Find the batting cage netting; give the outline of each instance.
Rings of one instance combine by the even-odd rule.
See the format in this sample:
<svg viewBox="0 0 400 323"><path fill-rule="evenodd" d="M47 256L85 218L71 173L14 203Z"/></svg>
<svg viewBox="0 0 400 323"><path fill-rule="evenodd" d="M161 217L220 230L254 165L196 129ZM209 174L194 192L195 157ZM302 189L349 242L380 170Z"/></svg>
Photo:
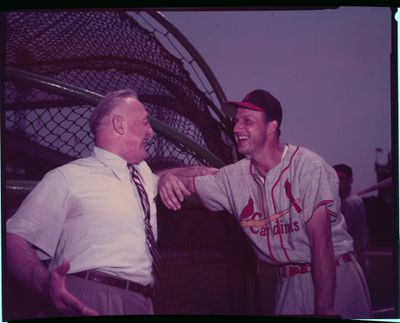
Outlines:
<svg viewBox="0 0 400 323"><path fill-rule="evenodd" d="M199 89L184 66L182 59L177 58L164 48L153 32L148 31L138 23L126 11L51 11L49 12L12 12L6 14L6 66L43 75L74 86L103 95L111 91L124 88L131 88L135 89L153 117L157 118L193 140L216 155L225 163L230 163L236 158L229 129L229 122L225 119L219 120L212 116L211 109L218 110L208 96ZM93 106L24 84L7 81L5 85L6 129L16 135L23 136L22 140L28 140L56 151L61 155L76 158L88 155L94 140L88 129L88 119ZM149 144L149 164L155 166L169 164L184 165L209 164L205 159L165 136L156 135ZM28 178L35 179L41 178L43 165L39 167L30 167Z"/></svg>
<svg viewBox="0 0 400 323"><path fill-rule="evenodd" d="M219 167L237 160L230 123L219 110L223 93L217 91L202 73L202 60L193 58L181 43L175 40L167 25L160 25L161 18L154 19L156 13L134 12L107 10L10 11L2 14L5 27L5 57L6 73L3 92L3 172L7 183L18 181L39 181L46 172L71 160L89 155L94 143L89 129L88 120L97 100L110 91L126 88L134 88L156 122L153 127L157 132L148 145L149 157L147 161L153 170L166 167L202 164ZM256 288L255 259L246 239L228 213L211 214L197 205L189 205L178 212L167 211L159 202L159 244L163 262L162 278L154 298L155 313L160 314L241 314L254 313ZM6 274L3 310L6 319L28 318L41 304ZM26 195L14 192L6 187L3 220L11 216Z"/></svg>

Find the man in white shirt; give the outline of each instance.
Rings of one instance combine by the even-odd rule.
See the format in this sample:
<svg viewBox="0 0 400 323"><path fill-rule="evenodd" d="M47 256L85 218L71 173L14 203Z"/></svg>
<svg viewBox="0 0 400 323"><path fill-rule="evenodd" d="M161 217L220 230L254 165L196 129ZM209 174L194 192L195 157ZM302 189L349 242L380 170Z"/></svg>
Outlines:
<svg viewBox="0 0 400 323"><path fill-rule="evenodd" d="M90 157L82 158L48 172L27 197L18 210L7 223L7 244L8 268L11 274L42 296L62 315L108 315L153 314L152 296L155 279L156 246L150 242L157 239L156 205L154 200L157 194L158 176L154 174L144 160L148 156L144 144L153 134L145 108L132 90L119 90L106 95L100 102L92 114L90 126L95 138L95 146ZM199 166L184 169L184 173L205 174L214 170ZM139 183L132 181L132 171L139 179ZM176 168L167 171L179 173L182 169ZM47 268L41 260L50 261Z"/></svg>

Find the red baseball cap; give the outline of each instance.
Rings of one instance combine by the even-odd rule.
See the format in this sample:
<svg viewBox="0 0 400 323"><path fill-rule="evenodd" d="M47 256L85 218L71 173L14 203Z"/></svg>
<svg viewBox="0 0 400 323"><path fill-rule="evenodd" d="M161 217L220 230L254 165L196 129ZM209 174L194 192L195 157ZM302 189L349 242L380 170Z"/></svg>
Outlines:
<svg viewBox="0 0 400 323"><path fill-rule="evenodd" d="M278 123L278 127L280 126L282 119L282 110L280 102L273 96L267 91L258 89L249 93L244 97L242 101L236 102L230 101L223 103L222 107L222 111L227 115L232 118L235 116L237 108L242 108L264 112L266 114L268 121L276 120Z"/></svg>

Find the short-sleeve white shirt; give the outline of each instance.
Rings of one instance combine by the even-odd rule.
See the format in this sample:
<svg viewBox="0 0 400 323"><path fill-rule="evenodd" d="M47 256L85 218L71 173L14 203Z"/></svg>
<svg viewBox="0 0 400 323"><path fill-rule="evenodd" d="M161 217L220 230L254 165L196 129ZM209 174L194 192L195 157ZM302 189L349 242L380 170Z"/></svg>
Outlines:
<svg viewBox="0 0 400 323"><path fill-rule="evenodd" d="M51 258L49 269L59 266L64 261L68 261L70 265L69 273L79 272L85 270L95 269L144 284L153 283L153 278L151 273L152 259L145 240L144 216L139 196L130 176L126 161L113 153L94 147L91 157L79 159L48 172L22 203L19 209L7 222L7 232L19 235L34 245L38 250L38 254L42 259ZM158 177L153 173L145 161L135 166L139 172L150 202L151 222L155 238L157 239L157 227L155 198L157 194Z"/></svg>

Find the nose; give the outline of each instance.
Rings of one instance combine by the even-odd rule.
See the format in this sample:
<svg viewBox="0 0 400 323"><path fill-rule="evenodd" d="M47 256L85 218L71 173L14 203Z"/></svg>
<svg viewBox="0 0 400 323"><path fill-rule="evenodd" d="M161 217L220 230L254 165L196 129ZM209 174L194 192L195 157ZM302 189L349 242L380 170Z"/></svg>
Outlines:
<svg viewBox="0 0 400 323"><path fill-rule="evenodd" d="M241 125L239 121L236 121L234 125L233 130L234 133L238 132L241 128Z"/></svg>
<svg viewBox="0 0 400 323"><path fill-rule="evenodd" d="M154 135L154 131L150 124L149 123L147 131L148 135L149 138L153 136Z"/></svg>

